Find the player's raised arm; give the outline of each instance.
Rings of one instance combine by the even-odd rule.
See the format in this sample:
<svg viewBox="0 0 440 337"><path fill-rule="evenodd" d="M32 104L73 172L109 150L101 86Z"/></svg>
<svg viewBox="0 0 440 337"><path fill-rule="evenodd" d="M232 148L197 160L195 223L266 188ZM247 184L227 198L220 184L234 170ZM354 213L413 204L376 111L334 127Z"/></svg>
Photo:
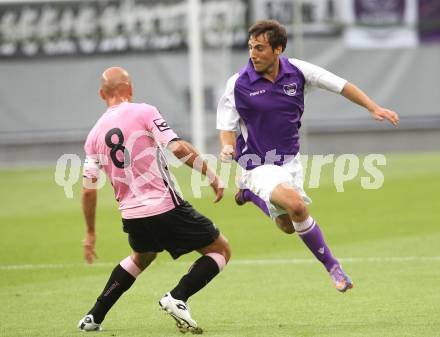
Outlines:
<svg viewBox="0 0 440 337"><path fill-rule="evenodd" d="M353 84L325 69L305 61L292 58L288 61L302 70L306 80L306 92L312 87L318 87L332 92L339 93L351 101L367 109L374 119L381 121L385 119L395 126L398 124L399 120L397 113L391 110L383 108L376 103L366 94L359 88Z"/></svg>
<svg viewBox="0 0 440 337"><path fill-rule="evenodd" d="M355 85L349 82L347 82L344 86L341 94L348 99L353 102L365 108L369 111L373 118L379 121L388 120L392 125L396 126L399 122L399 118L397 113L391 110L382 107L377 104L360 89Z"/></svg>
<svg viewBox="0 0 440 337"><path fill-rule="evenodd" d="M207 162L204 160L202 158L196 149L189 143L180 139L170 142L167 147L175 156L181 160L187 165L192 168L200 172L204 175L208 177L210 184L213 189L216 196L214 201L215 203L221 200L223 196L224 188L219 178L208 166Z"/></svg>

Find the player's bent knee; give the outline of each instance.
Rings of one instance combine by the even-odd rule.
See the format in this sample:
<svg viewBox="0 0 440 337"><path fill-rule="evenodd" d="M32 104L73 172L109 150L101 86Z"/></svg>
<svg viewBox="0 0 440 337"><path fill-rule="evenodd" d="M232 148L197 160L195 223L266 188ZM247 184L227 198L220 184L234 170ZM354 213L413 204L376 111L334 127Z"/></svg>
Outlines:
<svg viewBox="0 0 440 337"><path fill-rule="evenodd" d="M230 259L231 255L231 248L229 242L226 242L226 246L225 244L223 255L226 261L227 264Z"/></svg>
<svg viewBox="0 0 440 337"><path fill-rule="evenodd" d="M226 261L226 263L228 262L231 256L231 247L226 237L221 234L217 240L219 241L221 247L221 251L220 253L222 254Z"/></svg>
<svg viewBox="0 0 440 337"><path fill-rule="evenodd" d="M157 257L157 253L153 252L149 252L147 253L134 253L131 257L133 261L138 267L141 271L145 270L155 259Z"/></svg>
<svg viewBox="0 0 440 337"><path fill-rule="evenodd" d="M303 200L301 199L296 199L294 200L290 200L287 207L290 215L294 218L297 219L301 219L307 216L307 208Z"/></svg>
<svg viewBox="0 0 440 337"><path fill-rule="evenodd" d="M203 248L196 250L200 253L204 255L213 254L219 254L221 257L225 262L225 264L229 261L231 254L231 248L228 241L227 240L221 233L220 235L214 242L207 246ZM215 258L213 256L209 255L213 258ZM218 262L218 260L215 261ZM221 267L220 264L219 267Z"/></svg>
<svg viewBox="0 0 440 337"><path fill-rule="evenodd" d="M223 236L221 236L220 238L219 236L220 248L218 252L218 253L222 255L227 263L229 260L231 256L231 248L229 243L225 237Z"/></svg>

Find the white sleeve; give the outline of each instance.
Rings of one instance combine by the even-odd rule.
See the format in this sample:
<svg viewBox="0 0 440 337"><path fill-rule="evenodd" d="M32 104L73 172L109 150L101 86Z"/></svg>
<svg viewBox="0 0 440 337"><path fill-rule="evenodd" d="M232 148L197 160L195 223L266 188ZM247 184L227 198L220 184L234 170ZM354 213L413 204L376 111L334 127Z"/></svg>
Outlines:
<svg viewBox="0 0 440 337"><path fill-rule="evenodd" d="M87 154L85 160L83 168L83 177L92 179L95 178L99 178L99 177L101 166L97 155L91 155Z"/></svg>
<svg viewBox="0 0 440 337"><path fill-rule="evenodd" d="M218 130L233 131L239 131L239 123L240 117L236 109L235 103L234 92L235 83L239 75L238 72L228 79L226 86L226 89L219 101L217 109L217 124L216 126Z"/></svg>
<svg viewBox="0 0 440 337"><path fill-rule="evenodd" d="M347 82L346 80L320 67L310 63L296 59L292 58L288 61L294 65L301 70L304 75L306 81L305 88L305 93L312 87L316 87L328 90L337 93L341 93L344 87Z"/></svg>
<svg viewBox="0 0 440 337"><path fill-rule="evenodd" d="M100 168L101 170L102 165L100 164L99 155L97 155L93 144L94 144L93 140L95 135L95 126L90 132L85 142L84 149L86 156L83 168L83 177L88 178L99 178Z"/></svg>

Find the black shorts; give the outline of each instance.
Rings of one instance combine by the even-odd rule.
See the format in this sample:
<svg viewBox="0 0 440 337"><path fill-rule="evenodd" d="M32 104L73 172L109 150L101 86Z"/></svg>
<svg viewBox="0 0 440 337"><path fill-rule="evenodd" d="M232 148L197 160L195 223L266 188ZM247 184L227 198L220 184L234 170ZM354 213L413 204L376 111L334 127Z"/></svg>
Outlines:
<svg viewBox="0 0 440 337"><path fill-rule="evenodd" d="M202 215L198 212L186 201L182 201L181 205L167 212L160 214L148 217L133 219L122 219L123 227L123 231L128 233L128 240L131 247L135 252L160 252L166 249L174 259L182 255L209 245L217 239L220 233L211 220Z"/></svg>

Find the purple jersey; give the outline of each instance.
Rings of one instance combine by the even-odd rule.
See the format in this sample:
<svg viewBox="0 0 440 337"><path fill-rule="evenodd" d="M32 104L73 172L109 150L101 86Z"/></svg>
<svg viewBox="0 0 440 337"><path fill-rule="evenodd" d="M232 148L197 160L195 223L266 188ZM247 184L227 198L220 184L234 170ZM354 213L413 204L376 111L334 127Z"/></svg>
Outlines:
<svg viewBox="0 0 440 337"><path fill-rule="evenodd" d="M274 84L255 71L250 59L248 65L229 79L225 93L219 103L217 114L217 129L231 131L239 131L236 147L236 160L244 168L251 169L264 164L282 165L292 159L299 151L300 146L299 137L299 130L301 126L301 117L304 111L304 95L310 86L320 87L336 92L341 91L346 81L321 68L303 61L281 57L279 72Z"/></svg>

